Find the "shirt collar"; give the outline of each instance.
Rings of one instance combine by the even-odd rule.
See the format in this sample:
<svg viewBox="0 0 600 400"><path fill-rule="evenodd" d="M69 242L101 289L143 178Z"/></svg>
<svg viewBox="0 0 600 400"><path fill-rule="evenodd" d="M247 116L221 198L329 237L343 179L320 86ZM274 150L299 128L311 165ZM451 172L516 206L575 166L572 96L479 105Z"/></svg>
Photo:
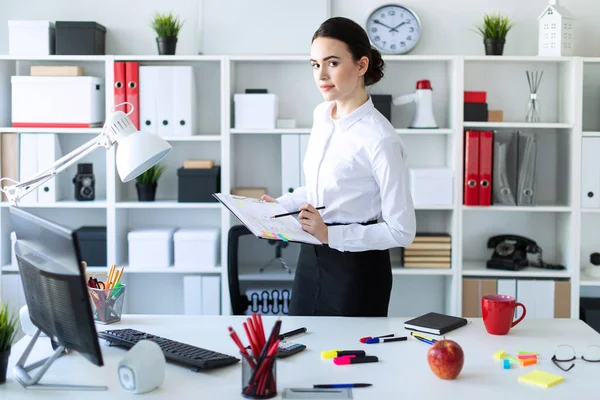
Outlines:
<svg viewBox="0 0 600 400"><path fill-rule="evenodd" d="M355 110L341 119L337 120L339 127L343 130L347 130L354 124L360 120L375 108L372 101L371 96L368 96L368 100ZM332 101L327 108L326 111L325 119L328 124L333 124L334 121L331 117L331 112L336 102Z"/></svg>

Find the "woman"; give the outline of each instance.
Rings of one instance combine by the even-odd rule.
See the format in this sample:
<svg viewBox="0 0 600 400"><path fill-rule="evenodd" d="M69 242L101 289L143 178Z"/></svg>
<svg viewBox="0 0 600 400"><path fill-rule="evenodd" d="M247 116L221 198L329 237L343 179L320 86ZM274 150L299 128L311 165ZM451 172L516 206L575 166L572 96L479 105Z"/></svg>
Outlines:
<svg viewBox="0 0 600 400"><path fill-rule="evenodd" d="M302 244L293 285L289 315L366 316L387 316L392 283L392 278L389 248L407 246L413 241L416 227L414 210L408 184L403 143L388 120L375 109L365 88L379 81L383 76L384 63L379 52L370 45L366 32L357 24L349 19L337 17L326 20L313 35L311 50L311 63L315 80L325 100L315 108L313 126L303 165L306 185L275 199L267 195L262 196L264 201L276 201L289 211L301 210L298 217L303 228L322 242L323 246ZM320 213L314 208L319 206L326 206Z"/></svg>

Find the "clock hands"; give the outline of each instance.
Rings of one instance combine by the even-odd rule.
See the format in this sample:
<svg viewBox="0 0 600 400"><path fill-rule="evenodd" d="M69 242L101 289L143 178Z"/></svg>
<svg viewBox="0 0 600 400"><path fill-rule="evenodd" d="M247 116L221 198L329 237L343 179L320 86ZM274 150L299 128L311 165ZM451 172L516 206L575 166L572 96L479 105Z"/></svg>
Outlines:
<svg viewBox="0 0 600 400"><path fill-rule="evenodd" d="M389 30L390 28L390 32L394 31L398 32L397 27L395 28L393 28L383 23L378 20L376 20L372 21L376 24L378 24L388 28ZM402 25L403 23L399 25L398 26L398 27Z"/></svg>
<svg viewBox="0 0 600 400"><path fill-rule="evenodd" d="M396 30L396 32L398 32L397 29L398 28L407 23L406 21L401 23L400 24L393 28L391 28L389 29Z"/></svg>

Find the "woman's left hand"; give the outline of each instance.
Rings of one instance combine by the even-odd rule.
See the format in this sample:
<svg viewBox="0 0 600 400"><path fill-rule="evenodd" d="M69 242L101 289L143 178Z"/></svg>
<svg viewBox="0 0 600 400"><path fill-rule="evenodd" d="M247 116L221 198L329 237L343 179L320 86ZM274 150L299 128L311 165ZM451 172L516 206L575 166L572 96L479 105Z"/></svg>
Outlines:
<svg viewBox="0 0 600 400"><path fill-rule="evenodd" d="M299 220L304 231L305 231L311 234L324 244L328 243L328 227L324 222L318 210L316 210L313 206L309 204L305 204L300 207Z"/></svg>

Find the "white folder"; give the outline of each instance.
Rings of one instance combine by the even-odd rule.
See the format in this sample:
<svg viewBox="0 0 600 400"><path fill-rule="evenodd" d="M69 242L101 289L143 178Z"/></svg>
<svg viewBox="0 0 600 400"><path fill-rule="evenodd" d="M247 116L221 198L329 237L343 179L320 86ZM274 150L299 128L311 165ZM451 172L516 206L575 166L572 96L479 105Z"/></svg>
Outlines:
<svg viewBox="0 0 600 400"><path fill-rule="evenodd" d="M220 285L221 285L219 276L210 275L202 276L202 310L204 315L220 315L221 311L221 306L220 308L221 300Z"/></svg>
<svg viewBox="0 0 600 400"><path fill-rule="evenodd" d="M151 133L158 134L157 113L158 91L158 66L139 66L139 104L140 126L140 130Z"/></svg>
<svg viewBox="0 0 600 400"><path fill-rule="evenodd" d="M526 318L532 319L533 318L537 318L537 282L532 279L522 279L517 281L517 301L524 304L526 311ZM522 311L520 307L517 310L517 317L520 317L522 315Z"/></svg>
<svg viewBox="0 0 600 400"><path fill-rule="evenodd" d="M174 80L174 74L171 66L162 66L158 68L158 79L155 83L158 88L157 115L157 120L158 126L157 131L159 136L166 137L175 136L175 124L173 118L173 104L172 91Z"/></svg>
<svg viewBox="0 0 600 400"><path fill-rule="evenodd" d="M194 135L196 126L196 95L194 74L192 66L170 66L173 76L173 83L171 87L172 106L173 136L190 136Z"/></svg>
<svg viewBox="0 0 600 400"><path fill-rule="evenodd" d="M600 208L600 157L597 156L600 154L600 138L587 137L582 139L581 173L582 177L581 186L581 207L586 208Z"/></svg>
<svg viewBox="0 0 600 400"><path fill-rule="evenodd" d="M300 171L300 186L302 186L306 185L304 170L303 165L307 150L310 136L308 135L300 135L300 167L299 165Z"/></svg>
<svg viewBox="0 0 600 400"><path fill-rule="evenodd" d="M202 295L202 277L199 275L195 276L193 275L189 276L183 276L184 294L184 315L202 315L203 310L202 303L203 300Z"/></svg>
<svg viewBox="0 0 600 400"><path fill-rule="evenodd" d="M59 135L51 133L52 134L38 134L37 138L38 154L37 152L38 168L40 171L48 168L57 160L62 156L62 153L58 136ZM52 203L61 200L60 185L57 181L57 177L54 177L37 188L38 198L38 203Z"/></svg>
<svg viewBox="0 0 600 400"><path fill-rule="evenodd" d="M282 193L292 192L292 191L300 186L301 168L300 135L281 135L281 163L282 185Z"/></svg>
<svg viewBox="0 0 600 400"><path fill-rule="evenodd" d="M19 181L23 181L32 177L38 173L38 151L37 138L38 134L25 133L20 135L19 152ZM37 190L34 190L19 200L20 204L33 204L38 202Z"/></svg>

